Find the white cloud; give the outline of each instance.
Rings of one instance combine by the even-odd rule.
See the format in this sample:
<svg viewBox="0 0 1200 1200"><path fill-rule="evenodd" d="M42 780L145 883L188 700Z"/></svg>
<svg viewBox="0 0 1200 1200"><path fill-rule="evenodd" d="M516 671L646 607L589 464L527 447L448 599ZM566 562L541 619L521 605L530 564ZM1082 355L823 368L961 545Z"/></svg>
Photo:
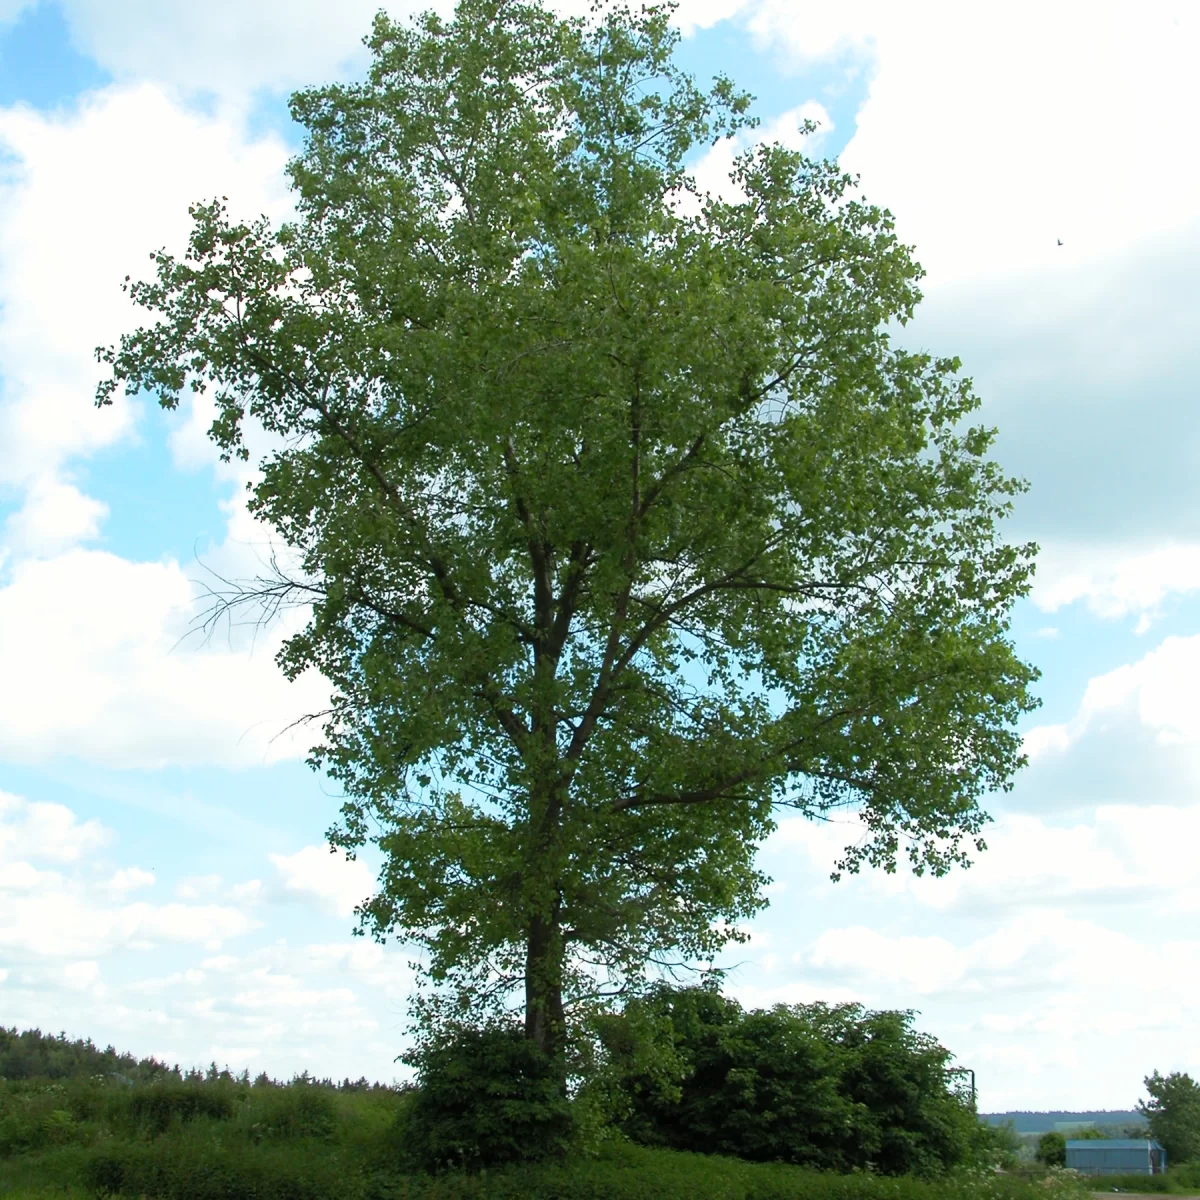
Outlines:
<svg viewBox="0 0 1200 1200"><path fill-rule="evenodd" d="M1194 685L1200 666L1200 635L1168 638L1137 661L1090 679L1076 715L1067 723L1035 727L1026 737L1026 750L1036 764L1072 751L1086 741L1094 754L1101 740L1112 743L1116 735L1124 743L1135 737L1164 764L1169 759L1185 773L1186 781L1200 788L1200 694ZM1144 761L1135 765L1144 769Z"/></svg>
<svg viewBox="0 0 1200 1200"><path fill-rule="evenodd" d="M217 874L209 874L204 876L187 877L178 881L175 886L175 894L179 899L190 900L198 899L215 894L220 891L223 881L221 876Z"/></svg>
<svg viewBox="0 0 1200 1200"><path fill-rule="evenodd" d="M1021 812L1002 812L985 831L986 850L974 855L969 869L956 868L944 877L916 876L903 864L892 874L868 869L835 885L827 881L836 860L861 827L856 823L831 828L798 818L785 819L764 849L767 854L797 854L813 876L809 891L827 901L850 892L890 904L911 901L920 909L951 917L992 920L1017 913L1065 915L1097 920L1099 915L1168 909L1174 913L1200 911L1200 885L1192 866L1190 849L1200 838L1200 807L1128 803L1103 805L1066 822Z"/></svg>
<svg viewBox="0 0 1200 1200"><path fill-rule="evenodd" d="M131 891L152 886L156 883L155 873L136 867L118 869L104 885L108 892L118 895L123 895Z"/></svg>
<svg viewBox="0 0 1200 1200"><path fill-rule="evenodd" d="M1146 633L1168 595L1200 591L1200 543L1173 543L1150 549L1128 549L1124 553L1113 547L1084 546L1066 547L1049 546L1039 555L1039 568L1031 598L1042 611L1053 612L1082 600L1092 613L1106 620L1138 615L1137 632Z"/></svg>
<svg viewBox="0 0 1200 1200"><path fill-rule="evenodd" d="M186 0L60 0L73 38L78 47L116 77L168 81L181 88L240 96L260 88L279 90L341 77L347 68L362 67L366 51L361 43L379 6L376 0L348 0L334 5L315 0L212 0L202 7Z"/></svg>
<svg viewBox="0 0 1200 1200"><path fill-rule="evenodd" d="M109 843L112 833L94 819L81 823L71 809L59 804L28 801L21 797L0 791L0 862L14 863L19 860L48 861L61 864L74 863Z"/></svg>
<svg viewBox="0 0 1200 1200"><path fill-rule="evenodd" d="M38 886L16 896L5 897L0 932L0 948L9 958L72 958L89 953L109 954L122 950L149 950L172 944L197 944L215 951L227 941L261 927L261 923L230 907L214 905L153 904L138 902L105 908L101 902L101 889L88 889L47 873L38 880Z"/></svg>
<svg viewBox="0 0 1200 1200"><path fill-rule="evenodd" d="M376 878L369 866L360 859L349 860L341 850L332 851L329 846L306 846L293 855L270 854L270 859L282 876L284 889L288 892L309 896L320 900L340 916L346 917L352 914L355 907L375 892Z"/></svg>
<svg viewBox="0 0 1200 1200"><path fill-rule="evenodd" d="M64 977L69 987L75 990L85 991L94 989L99 982L100 976L100 966L96 960L83 960L66 964L63 968Z"/></svg>
<svg viewBox="0 0 1200 1200"><path fill-rule="evenodd" d="M95 820L80 823L74 813L62 805L34 802L0 792L0 952L12 962L35 964L58 960L81 960L123 949L149 949L166 944L199 943L213 949L258 925L236 909L217 905L130 903L124 898L130 891L154 886L155 875L138 867L123 867L97 880L81 872L88 855L111 841L112 833ZM71 870L42 870L32 864L48 860ZM66 977L78 981L84 968L71 966Z"/></svg>
<svg viewBox="0 0 1200 1200"><path fill-rule="evenodd" d="M865 974L872 978L887 979L892 986L921 995L943 991L960 980L964 971L962 956L946 939L938 936L893 937L861 925L848 928L830 929L821 934L806 951L797 954L796 961L803 967L841 976L855 977Z"/></svg>
<svg viewBox="0 0 1200 1200"><path fill-rule="evenodd" d="M871 0L824 6L790 0L759 0L749 12L750 27L771 43L783 42L803 60L845 55L872 63L868 98L857 115L857 130L839 161L850 171L861 173L866 194L896 212L900 237L917 245L918 257L930 271L930 286L1099 257L1194 218L1200 167L1188 153L1190 116L1200 102L1200 82L1190 67L1200 46L1200 9L1178 2L1047 6L1024 0L998 8L930 3L902 6ZM1153 187L1154 201L1147 204L1147 171L1114 169L1114 160L1135 148L1138 163L1169 174L1170 187Z"/></svg>
<svg viewBox="0 0 1200 1200"><path fill-rule="evenodd" d="M10 678L21 680L23 686L0 691L0 754L17 761L37 761L63 753L65 746L77 758L112 766L139 767L204 763L246 765L302 757L319 736L319 726L302 725L285 732L290 722L328 707L329 686L313 671L289 685L272 659L284 636L300 625L295 613L263 634L253 654L183 638L196 614L191 585L176 562L132 563L107 553L76 550L53 560L18 562L8 585L0 590L0 657Z"/></svg>
<svg viewBox="0 0 1200 1200"><path fill-rule="evenodd" d="M49 556L81 542L95 539L99 534L101 524L108 514L108 505L83 494L74 485L46 475L33 483L26 492L23 507L7 518L2 541L9 552L21 556Z"/></svg>
<svg viewBox="0 0 1200 1200"><path fill-rule="evenodd" d="M179 106L162 88L145 84L107 89L84 98L79 109L47 114L20 107L0 110L0 148L12 158L0 181L0 354L6 386L0 412L0 483L25 486L53 474L68 457L88 454L130 433L136 410L121 397L110 409L95 410L92 399L100 369L93 359L93 347L111 342L132 324L136 311L119 289L125 275L145 273L147 252L161 245L181 249L190 226L187 205L227 193L235 216L282 215L291 209L282 172L288 150L275 136L248 138L241 112L226 111L210 118Z"/></svg>

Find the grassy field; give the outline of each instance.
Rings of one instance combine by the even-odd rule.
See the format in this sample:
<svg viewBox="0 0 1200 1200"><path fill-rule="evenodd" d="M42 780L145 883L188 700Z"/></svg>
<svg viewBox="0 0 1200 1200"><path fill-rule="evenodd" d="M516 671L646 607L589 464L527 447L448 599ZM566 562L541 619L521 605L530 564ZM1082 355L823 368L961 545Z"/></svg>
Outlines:
<svg viewBox="0 0 1200 1200"><path fill-rule="evenodd" d="M726 1158L649 1149L616 1142L567 1162L433 1177L405 1173L401 1166L407 1096L391 1089L355 1092L296 1082L288 1086L181 1082L123 1087L95 1080L64 1083L0 1083L0 1195L14 1198L162 1197L166 1200L576 1200L954 1200L1074 1200L1088 1195L1084 1182L1061 1173L1039 1178L968 1172L937 1180L819 1173L781 1164L754 1164Z"/></svg>

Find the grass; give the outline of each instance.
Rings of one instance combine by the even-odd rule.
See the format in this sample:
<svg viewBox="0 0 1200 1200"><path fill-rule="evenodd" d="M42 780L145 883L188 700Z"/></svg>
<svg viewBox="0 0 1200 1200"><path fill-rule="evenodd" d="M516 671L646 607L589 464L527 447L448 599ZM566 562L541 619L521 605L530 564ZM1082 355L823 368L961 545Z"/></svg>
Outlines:
<svg viewBox="0 0 1200 1200"><path fill-rule="evenodd" d="M1150 1177L1143 1175L1110 1175L1096 1178L1094 1186L1094 1191L1110 1193L1115 1191L1138 1194L1160 1194L1190 1196L1200 1196L1200 1173L1195 1166L1189 1164L1169 1169L1165 1174Z"/></svg>
<svg viewBox="0 0 1200 1200"><path fill-rule="evenodd" d="M297 1082L286 1087L219 1081L201 1084L178 1081L124 1088L96 1081L27 1085L0 1082L0 1194L18 1200L94 1200L102 1195L169 1200L676 1200L1028 1200L1073 1200L1088 1193L1081 1181L1059 1173L1040 1179L975 1172L935 1180L821 1173L781 1164L756 1164L728 1158L649 1149L615 1141L598 1153L564 1162L434 1177L406 1173L400 1168L406 1095L390 1089L359 1093Z"/></svg>

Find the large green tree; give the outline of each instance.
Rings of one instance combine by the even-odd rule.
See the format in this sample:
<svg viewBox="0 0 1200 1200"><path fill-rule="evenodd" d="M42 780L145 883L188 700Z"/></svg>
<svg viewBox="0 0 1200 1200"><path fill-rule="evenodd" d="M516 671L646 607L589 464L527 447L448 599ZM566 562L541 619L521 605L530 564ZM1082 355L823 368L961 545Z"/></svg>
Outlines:
<svg viewBox="0 0 1200 1200"><path fill-rule="evenodd" d="M1146 1117L1150 1136L1159 1141L1165 1149L1168 1164L1194 1161L1200 1157L1200 1084L1187 1073L1173 1072L1164 1076L1156 1070L1143 1081L1149 1097L1148 1101L1138 1100L1137 1110Z"/></svg>
<svg viewBox="0 0 1200 1200"><path fill-rule="evenodd" d="M780 805L814 817L856 808L866 829L838 870L910 860L939 874L983 847L984 795L1007 787L1021 760L1015 718L1031 707L1032 669L1016 658L1007 633L1011 604L1028 589L1033 549L1005 544L997 528L1020 487L987 458L992 433L968 422L978 403L957 362L899 349L888 335L914 312L921 272L884 211L855 198L854 182L833 166L766 144L737 159L735 200L703 199L685 169L686 156L746 125L747 99L721 78L705 93L675 65L669 11L610 9L570 22L518 0L463 0L452 22L375 20L366 82L300 91L290 105L307 141L289 169L298 215L284 227L233 221L222 201L198 205L186 254L156 253L154 277L128 286L154 320L97 355L113 367L96 400L145 389L174 409L185 387L208 387L218 409L210 434L225 456L245 456L248 421L274 437L249 503L302 564L227 596L311 604L311 621L279 654L288 677L316 667L335 694L311 761L344 787L343 819L327 836L350 853L374 839L387 857L376 895L359 909L360 930L423 945L431 977L475 1003L523 986L527 1036L556 1054L573 1006L637 982L655 961L709 959L765 901L753 858Z"/></svg>

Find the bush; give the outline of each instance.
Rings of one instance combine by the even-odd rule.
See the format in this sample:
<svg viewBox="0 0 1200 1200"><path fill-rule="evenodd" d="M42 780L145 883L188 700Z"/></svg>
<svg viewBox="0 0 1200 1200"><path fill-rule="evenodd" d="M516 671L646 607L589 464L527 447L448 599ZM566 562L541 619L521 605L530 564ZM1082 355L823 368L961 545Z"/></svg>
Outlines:
<svg viewBox="0 0 1200 1200"><path fill-rule="evenodd" d="M125 1195L155 1197L164 1200L344 1200L361 1195L361 1182L348 1176L345 1167L335 1156L306 1153L294 1146L267 1152L247 1148L240 1154L205 1146L164 1140L151 1144L119 1144L93 1153L82 1167L82 1184L95 1196Z"/></svg>
<svg viewBox="0 0 1200 1200"><path fill-rule="evenodd" d="M295 1084L289 1087L270 1091L258 1090L253 1099L253 1121L249 1130L252 1141L273 1140L292 1140L300 1138L331 1139L337 1130L337 1108L333 1097L311 1085Z"/></svg>
<svg viewBox="0 0 1200 1200"><path fill-rule="evenodd" d="M121 1096L115 1108L124 1107L129 1122L141 1132L154 1136L162 1135L176 1121L184 1123L203 1117L229 1121L234 1116L235 1106L233 1095L228 1088L164 1080L131 1089Z"/></svg>
<svg viewBox="0 0 1200 1200"><path fill-rule="evenodd" d="M626 1020L652 1028L666 1020L684 1070L678 1084L637 1070L641 1050L620 1036L622 1020L603 1022L599 1031L611 1058L628 1060L621 1075L629 1106L621 1127L636 1142L685 1150L723 1153L757 1161L778 1161L828 1170L872 1169L884 1174L940 1175L957 1166L992 1164L1006 1152L981 1126L969 1102L951 1087L945 1069L951 1055L931 1038L912 1030L910 1012L869 1013L857 1005L784 1007L748 1012L710 987L660 990L627 1009Z"/></svg>
<svg viewBox="0 0 1200 1200"><path fill-rule="evenodd" d="M1066 1138L1064 1134L1052 1131L1043 1134L1039 1139L1035 1156L1037 1161L1046 1165L1064 1165L1066 1160Z"/></svg>
<svg viewBox="0 0 1200 1200"><path fill-rule="evenodd" d="M54 1082L24 1080L20 1081L0 1081L0 1157L74 1143L87 1143L94 1138L96 1130L95 1119L102 1115L103 1095L95 1086L78 1081Z"/></svg>
<svg viewBox="0 0 1200 1200"><path fill-rule="evenodd" d="M1171 1193L1175 1190L1168 1174L1149 1176L1142 1174L1131 1174L1129 1175L1109 1175L1090 1177L1093 1185L1097 1191L1102 1190L1108 1192L1117 1190L1143 1194Z"/></svg>
<svg viewBox="0 0 1200 1200"><path fill-rule="evenodd" d="M405 1160L420 1169L440 1171L455 1165L469 1169L542 1159L566 1152L573 1135L573 1121L561 1071L514 1027L491 1027L475 1030L458 1028L450 1036L426 1046L414 1056L419 1085L402 1125Z"/></svg>
<svg viewBox="0 0 1200 1200"><path fill-rule="evenodd" d="M973 1156L978 1164L985 1167L998 1167L1005 1170L1011 1170L1018 1164L1021 1141L1012 1121L1000 1125L979 1121L976 1136L976 1143Z"/></svg>

